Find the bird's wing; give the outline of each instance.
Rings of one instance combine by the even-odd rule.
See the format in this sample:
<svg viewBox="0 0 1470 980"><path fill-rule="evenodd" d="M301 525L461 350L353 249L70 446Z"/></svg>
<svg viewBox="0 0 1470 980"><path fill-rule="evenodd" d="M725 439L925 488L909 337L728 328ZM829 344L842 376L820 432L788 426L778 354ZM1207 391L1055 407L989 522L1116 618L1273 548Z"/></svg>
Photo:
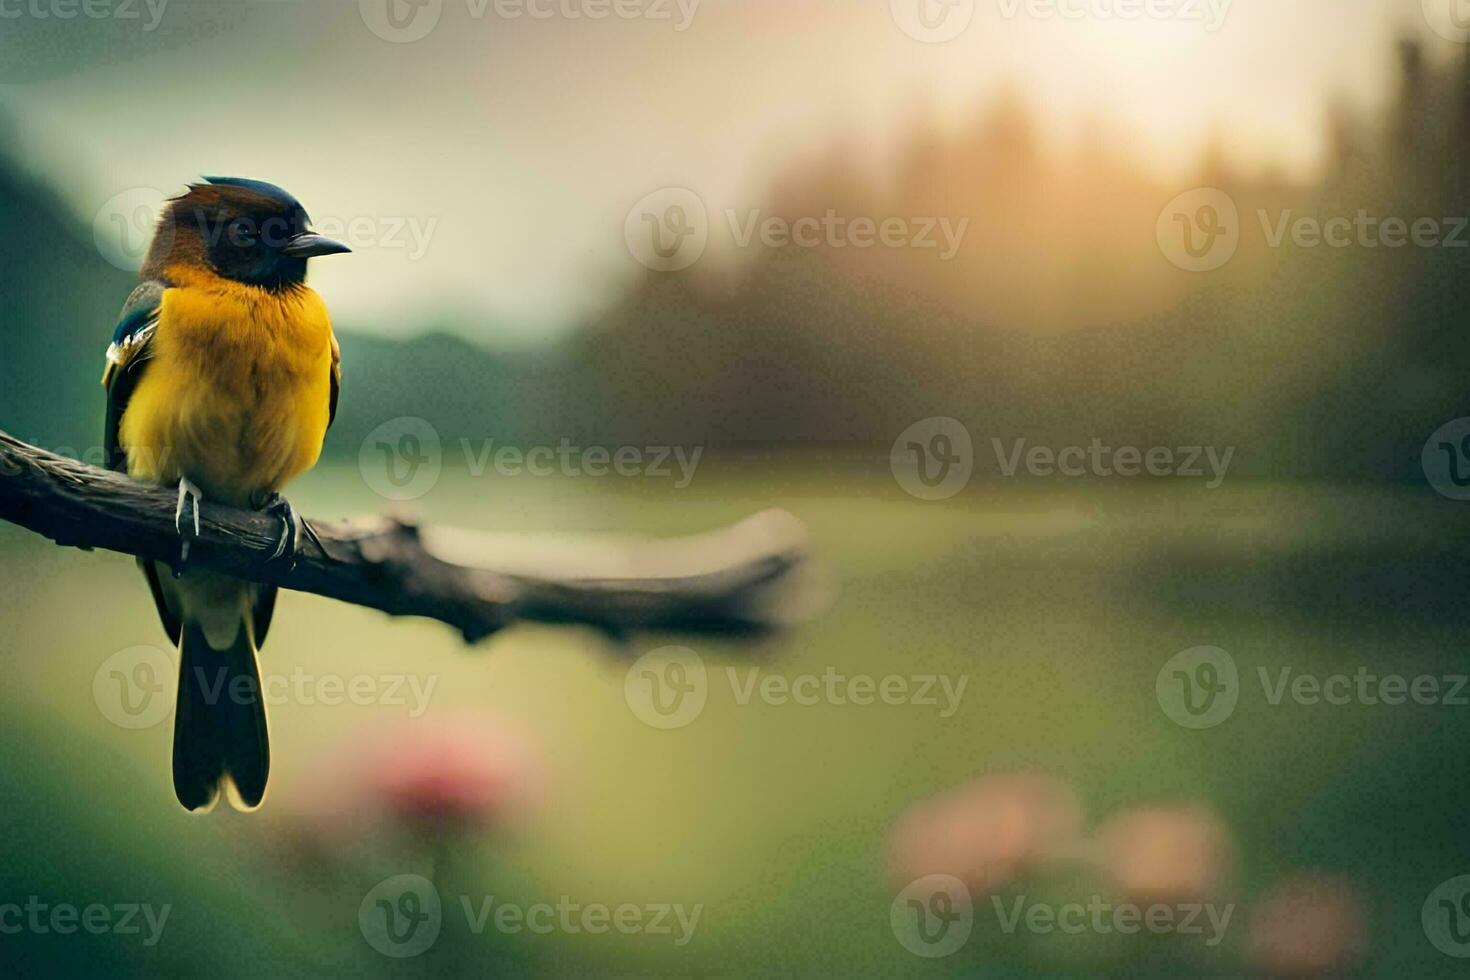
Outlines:
<svg viewBox="0 0 1470 980"><path fill-rule="evenodd" d="M121 443L119 432L122 417L132 393L152 354L152 344L166 283L151 279L137 287L125 303L107 353L102 382L108 399L104 437L105 461L108 468L126 473L128 463L126 449ZM175 645L179 642L182 627L180 617L167 601L154 562L140 561L140 566L147 580L165 631Z"/></svg>
<svg viewBox="0 0 1470 980"><path fill-rule="evenodd" d="M341 382L341 356L339 344L334 335L331 338L330 394L329 399L329 415L328 427L329 429L336 416Z"/></svg>
<svg viewBox="0 0 1470 980"><path fill-rule="evenodd" d="M152 354L152 342L158 321L162 298L167 285L159 280L150 280L138 285L125 303L106 354L106 366L101 380L107 395L107 411L104 437L105 461L108 468L126 473L127 461L125 448L121 444L119 434L120 423L132 393Z"/></svg>

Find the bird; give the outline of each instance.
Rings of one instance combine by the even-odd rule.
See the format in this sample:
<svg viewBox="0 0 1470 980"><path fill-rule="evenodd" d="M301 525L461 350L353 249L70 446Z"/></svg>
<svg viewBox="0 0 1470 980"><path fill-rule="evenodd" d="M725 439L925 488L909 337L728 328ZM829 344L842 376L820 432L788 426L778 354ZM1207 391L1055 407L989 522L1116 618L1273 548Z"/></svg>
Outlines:
<svg viewBox="0 0 1470 980"><path fill-rule="evenodd" d="M224 792L234 809L253 810L263 801L270 767L269 739L257 655L270 627L277 589L188 566L189 541L198 537L201 501L264 510L280 518L283 529L270 560L294 561L301 533L315 534L280 493L285 483L315 465L336 411L341 381L340 351L325 303L306 283L308 259L352 251L345 244L312 231L310 218L297 199L273 183L238 177L206 177L164 204L135 288L125 302L108 349L102 382L106 397L104 452L106 465L137 480L179 489L174 521L181 543L178 563L138 560L164 628L179 654L179 672L172 756L173 790L185 810L209 812Z"/></svg>

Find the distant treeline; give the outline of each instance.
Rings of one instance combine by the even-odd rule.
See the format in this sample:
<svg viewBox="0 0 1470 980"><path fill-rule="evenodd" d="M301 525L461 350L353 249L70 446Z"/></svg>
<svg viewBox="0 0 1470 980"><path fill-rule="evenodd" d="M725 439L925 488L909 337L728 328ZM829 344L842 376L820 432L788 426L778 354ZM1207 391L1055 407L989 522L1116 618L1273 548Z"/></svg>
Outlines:
<svg viewBox="0 0 1470 980"><path fill-rule="evenodd" d="M1206 151L1196 176L1166 187L1102 134L1070 156L1043 148L1022 98L1002 98L969 132L947 133L916 119L883 183L857 174L843 148L784 174L759 206L765 216L970 218L963 246L950 262L924 249L748 246L678 273L650 273L615 306L555 349L517 355L481 350L424 324L425 336L400 344L342 330L346 383L329 451L353 455L369 430L395 416L427 417L446 439L518 443L735 445L852 443L885 448L912 421L937 414L959 417L977 438L1068 444L1236 447L1235 473L1414 479L1425 438L1446 421L1470 414L1470 345L1466 339L1470 232L1456 221L1470 214L1470 62L1437 69L1407 40L1399 46L1399 89L1381 118L1338 102L1325 114L1332 152L1320 180L1309 187L1231 166L1226 132ZM52 190L0 159L0 289L7 382L0 391L0 428L54 444L91 446L101 425L100 356L130 277L106 265ZM1155 236L1156 220L1175 195L1202 185L1221 189L1239 206L1242 244L1234 259L1215 272L1185 272L1168 262ZM1313 244L1310 230L1335 220L1332 243Z"/></svg>

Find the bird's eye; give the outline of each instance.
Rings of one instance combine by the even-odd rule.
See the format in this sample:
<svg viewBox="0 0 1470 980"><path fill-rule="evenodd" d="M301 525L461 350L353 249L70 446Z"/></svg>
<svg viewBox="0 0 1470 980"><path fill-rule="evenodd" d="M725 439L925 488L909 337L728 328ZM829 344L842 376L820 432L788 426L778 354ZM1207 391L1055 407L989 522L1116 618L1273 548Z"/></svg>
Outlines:
<svg viewBox="0 0 1470 980"><path fill-rule="evenodd" d="M293 235L289 220L280 216L272 216L264 221L261 229L263 240L266 246L272 249L280 249L286 247Z"/></svg>
<svg viewBox="0 0 1470 980"><path fill-rule="evenodd" d="M256 231L252 222L245 219L238 219L230 225L230 240L232 244L241 247L250 247L254 245L256 240Z"/></svg>

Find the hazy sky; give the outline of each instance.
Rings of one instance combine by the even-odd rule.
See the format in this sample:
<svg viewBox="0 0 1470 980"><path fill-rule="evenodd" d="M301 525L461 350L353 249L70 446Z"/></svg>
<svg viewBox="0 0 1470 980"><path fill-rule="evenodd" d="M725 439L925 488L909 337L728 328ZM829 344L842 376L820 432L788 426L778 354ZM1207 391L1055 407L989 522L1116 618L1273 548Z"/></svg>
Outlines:
<svg viewBox="0 0 1470 980"><path fill-rule="evenodd" d="M200 174L242 174L276 181L297 194L316 218L344 224L358 254L318 262L313 277L342 321L392 332L416 329L437 310L472 312L488 325L480 339L514 341L574 320L608 299L610 287L641 271L623 246L623 223L634 201L665 185L693 188L715 210L737 201L756 207L770 169L842 135L874 150L924 102L949 125L965 125L1006 78L1048 115L1048 135L1064 145L1087 114L1119 127L1162 174L1182 174L1212 129L1239 158L1309 171L1319 146L1325 100L1337 91L1369 102L1383 93L1395 28L1429 33L1417 0L955 0L951 17L975 7L967 28L948 43L924 43L911 0L681 0L415 0L336 0L217 2L87 0L112 17L59 20L49 14L72 0L0 0L0 96L23 120L27 158L68 186L85 218L119 199L129 208L152 191L173 193ZM1176 17L1120 20L1117 2L1158 4ZM387 2L422 39L397 44L373 33L390 33ZM598 8L644 15L590 19ZM964 22L929 18L941 32Z"/></svg>

